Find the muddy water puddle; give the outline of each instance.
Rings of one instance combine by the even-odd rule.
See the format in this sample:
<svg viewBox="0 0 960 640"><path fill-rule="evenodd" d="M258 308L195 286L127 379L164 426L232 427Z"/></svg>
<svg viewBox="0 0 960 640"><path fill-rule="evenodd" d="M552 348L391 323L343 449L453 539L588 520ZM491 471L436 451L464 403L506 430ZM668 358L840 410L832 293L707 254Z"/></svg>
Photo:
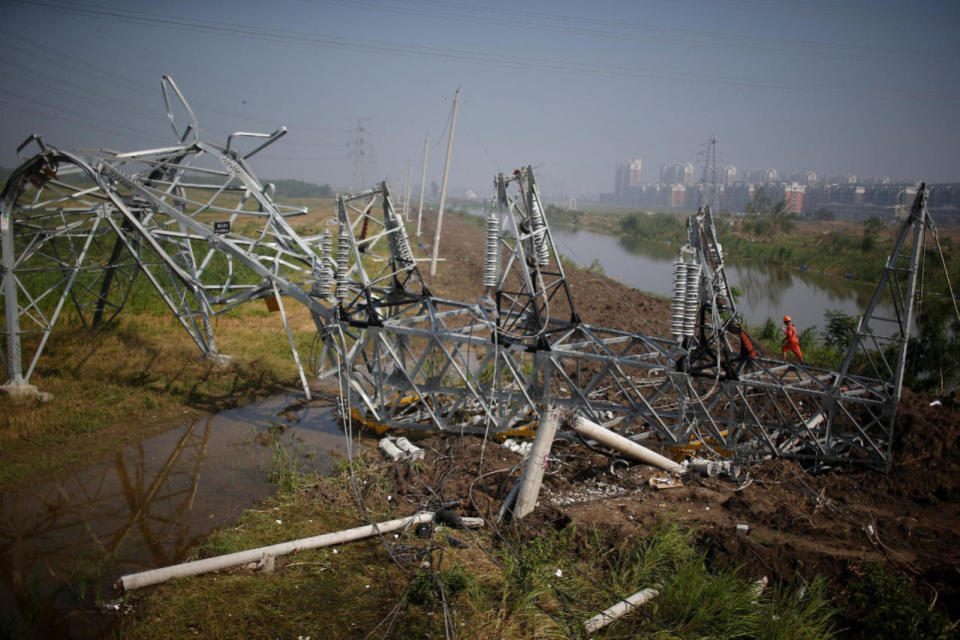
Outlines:
<svg viewBox="0 0 960 640"><path fill-rule="evenodd" d="M336 423L333 406L319 403L301 404L297 395L281 395L241 408L206 417L130 447L110 460L59 480L0 494L0 637L94 638L108 631L114 620L118 595L111 586L123 574L180 562L188 548L211 530L235 519L239 514L275 491L267 479L278 463L288 466L295 455L302 469L324 474L331 470L337 454L346 452L344 437Z"/></svg>

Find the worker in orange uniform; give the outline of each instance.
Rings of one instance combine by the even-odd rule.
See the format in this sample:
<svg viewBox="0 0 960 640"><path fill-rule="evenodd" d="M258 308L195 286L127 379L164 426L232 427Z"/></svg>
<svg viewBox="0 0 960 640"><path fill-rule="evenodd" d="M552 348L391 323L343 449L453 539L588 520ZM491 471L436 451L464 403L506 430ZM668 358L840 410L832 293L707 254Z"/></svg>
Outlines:
<svg viewBox="0 0 960 640"><path fill-rule="evenodd" d="M803 357L800 347L798 334L796 329L791 320L791 316L784 316L783 319L784 326L783 331L785 337L782 347L782 356L785 361L787 354L790 350L795 354L800 362L803 363Z"/></svg>
<svg viewBox="0 0 960 640"><path fill-rule="evenodd" d="M757 354L752 342L748 336L738 318L729 324L729 331L737 336L740 341L740 348L738 357L732 359L730 364L735 366L728 367L728 372L731 378L735 379L742 371L748 362L757 359Z"/></svg>

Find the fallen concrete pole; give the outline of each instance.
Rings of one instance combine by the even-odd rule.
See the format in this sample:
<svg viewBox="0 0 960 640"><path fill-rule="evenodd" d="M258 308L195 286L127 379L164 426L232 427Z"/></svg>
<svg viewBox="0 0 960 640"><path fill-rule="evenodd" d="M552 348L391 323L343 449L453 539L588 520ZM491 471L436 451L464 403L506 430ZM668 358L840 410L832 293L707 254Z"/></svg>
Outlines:
<svg viewBox="0 0 960 640"><path fill-rule="evenodd" d="M686 471L683 466L663 456L585 418L574 415L569 422L569 426L582 435L615 449L626 455L639 461L665 470L672 473L681 474Z"/></svg>
<svg viewBox="0 0 960 640"><path fill-rule="evenodd" d="M640 606L651 600L659 595L658 589L646 588L624 599L602 612L588 619L584 624L587 634L592 633L606 626L615 620L621 617L635 608Z"/></svg>
<svg viewBox="0 0 960 640"><path fill-rule="evenodd" d="M378 447L383 453L395 461L407 457L408 454L403 451L388 438L384 438L380 440Z"/></svg>
<svg viewBox="0 0 960 640"><path fill-rule="evenodd" d="M518 480L511 488L503 502L498 512L497 523L502 522L508 512L511 512L520 488L520 481Z"/></svg>
<svg viewBox="0 0 960 640"><path fill-rule="evenodd" d="M396 440L396 446L414 461L422 460L425 455L424 450L414 445L405 437L401 437Z"/></svg>
<svg viewBox="0 0 960 640"><path fill-rule="evenodd" d="M123 576L117 583L124 591L128 591L162 583L172 579L188 577L235 567L254 562L262 562L266 556L281 556L300 551L330 546L367 538L411 526L432 522L434 518L434 512L421 512L407 517L292 541L185 563Z"/></svg>
<svg viewBox="0 0 960 640"><path fill-rule="evenodd" d="M532 448L527 458L513 512L514 519L522 518L534 509L539 493L545 468L559 421L559 413L555 410L548 410L538 425Z"/></svg>
<svg viewBox="0 0 960 640"><path fill-rule="evenodd" d="M712 460L694 458L687 461L687 467L693 471L707 476L713 478L718 477L721 471L721 467L719 463Z"/></svg>

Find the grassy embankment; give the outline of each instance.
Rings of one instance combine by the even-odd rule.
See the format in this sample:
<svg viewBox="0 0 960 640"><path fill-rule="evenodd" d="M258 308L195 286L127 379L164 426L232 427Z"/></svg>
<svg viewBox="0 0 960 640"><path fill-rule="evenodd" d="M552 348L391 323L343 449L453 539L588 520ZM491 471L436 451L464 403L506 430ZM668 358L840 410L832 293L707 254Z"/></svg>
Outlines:
<svg viewBox="0 0 960 640"><path fill-rule="evenodd" d="M67 304L29 382L55 395L50 403L5 404L0 419L0 488L41 480L69 468L85 465L195 415L242 404L284 386L297 384L296 371L280 315L269 311L263 301L244 305L215 318L212 323L218 351L233 356L233 365L221 369L201 357L199 350L145 278L137 277L126 307L112 322L92 333L85 329L72 305ZM288 200L292 204L309 207L309 215L287 218L303 234L320 233L324 221L332 215L332 199ZM298 349L305 358L316 329L308 311L299 304L285 304Z"/></svg>
<svg viewBox="0 0 960 640"><path fill-rule="evenodd" d="M654 585L662 594L642 610L589 637L729 638L833 638L834 609L826 598L824 581L774 586L758 596L747 575L713 566L694 543L694 532L666 523L652 532L642 531L626 540L612 540L596 531L518 527L472 532L436 531L431 541L402 538L391 559L385 545L399 542L391 537L305 552L278 561L276 574L260 575L247 570L188 578L157 587L144 599L132 595L133 613L125 617L118 636L143 639L196 636L208 638L288 638L443 637L445 626L461 638L587 638L582 622L629 594ZM291 488L267 500L260 509L248 511L235 526L219 530L193 551L196 558L217 555L398 516L388 499L397 492L392 475L380 465L372 469L362 461L355 465L355 477L368 511L358 509L346 464L330 479L294 475Z"/></svg>
<svg viewBox="0 0 960 640"><path fill-rule="evenodd" d="M721 214L715 220L726 260L733 264L760 264L833 277L839 282L848 281L874 284L879 280L901 227L900 223L886 224L870 221L862 223L831 221L798 221L787 218L785 230L759 216L735 217ZM679 248L686 240L685 222L686 214L671 212L633 212L604 210L583 212L571 212L549 206L552 224L619 236L625 246L662 247L667 250ZM920 318L921 328L928 329L929 339L918 342L919 351L933 355L953 349L940 327L950 313L948 289L940 254L930 232L925 247L921 285L929 295L925 300L926 316ZM832 317L825 317L822 329L808 327L801 334L801 345L808 360L828 368L840 365L852 319L831 313ZM955 228L939 231L941 249L953 286L960 281L960 262L955 257L955 246L960 236ZM764 324L751 328L751 334L771 353L780 354L779 323L769 318ZM930 381L927 373L920 370L918 383ZM735 296L737 283L731 282Z"/></svg>

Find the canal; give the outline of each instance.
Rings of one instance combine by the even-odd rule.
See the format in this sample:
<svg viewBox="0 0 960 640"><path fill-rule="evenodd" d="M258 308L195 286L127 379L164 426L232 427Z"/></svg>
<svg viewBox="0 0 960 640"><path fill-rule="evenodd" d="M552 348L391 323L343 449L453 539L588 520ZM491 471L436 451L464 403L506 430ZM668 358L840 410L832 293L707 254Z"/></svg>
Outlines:
<svg viewBox="0 0 960 640"><path fill-rule="evenodd" d="M267 479L278 464L290 465L291 455L300 460L301 468L325 475L330 472L338 454L346 453L345 442L332 406L321 402L303 404L301 394L278 395L247 406L204 417L127 448L112 459L55 481L0 493L0 637L53 638L95 638L110 631L123 604L112 585L121 575L180 562L189 547L215 528L230 522L276 490Z"/></svg>
<svg viewBox="0 0 960 640"><path fill-rule="evenodd" d="M868 284L853 282L841 277L829 276L766 264L750 264L742 260L738 263L737 256L725 256L728 283L743 292L736 304L750 326L762 325L769 317L779 323L783 315L790 315L799 331L815 325L822 330L825 325L824 311L835 309L850 315L863 314L875 288ZM592 232L552 228L551 232L558 251L581 266L597 265L609 276L629 286L670 298L672 290L672 261L678 256L679 248L655 243L628 243L621 238ZM881 310L892 313L891 309L881 306Z"/></svg>

